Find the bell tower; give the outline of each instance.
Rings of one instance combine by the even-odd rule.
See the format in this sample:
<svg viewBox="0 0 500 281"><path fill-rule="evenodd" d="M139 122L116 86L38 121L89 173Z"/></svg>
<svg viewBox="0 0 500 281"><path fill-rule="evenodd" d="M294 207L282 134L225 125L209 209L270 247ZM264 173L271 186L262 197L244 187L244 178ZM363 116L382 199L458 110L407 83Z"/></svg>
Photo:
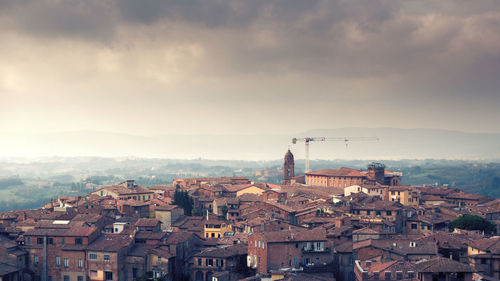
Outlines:
<svg viewBox="0 0 500 281"><path fill-rule="evenodd" d="M283 184L288 184L290 183L290 179L294 177L294 157L290 150L288 150L284 158L284 167L283 169L284 173L283 180Z"/></svg>

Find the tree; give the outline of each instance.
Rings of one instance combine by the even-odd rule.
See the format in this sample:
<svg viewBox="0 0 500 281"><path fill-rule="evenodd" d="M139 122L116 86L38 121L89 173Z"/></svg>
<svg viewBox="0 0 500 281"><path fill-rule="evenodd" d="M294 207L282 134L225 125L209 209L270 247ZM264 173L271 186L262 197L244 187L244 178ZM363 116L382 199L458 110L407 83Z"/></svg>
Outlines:
<svg viewBox="0 0 500 281"><path fill-rule="evenodd" d="M228 217L227 216L228 211L228 207L227 205L223 205L221 208L221 211L224 218Z"/></svg>
<svg viewBox="0 0 500 281"><path fill-rule="evenodd" d="M468 230L478 230L483 231L487 234L496 234L496 225L493 223L481 217L476 215L465 214L453 221L448 225L449 228L452 232L456 228Z"/></svg>
<svg viewBox="0 0 500 281"><path fill-rule="evenodd" d="M194 203L192 198L189 196L187 191L183 191L178 188L177 188L174 194L174 200L173 205L177 205L183 208L184 210L184 214L188 216L191 216L193 212L192 213Z"/></svg>

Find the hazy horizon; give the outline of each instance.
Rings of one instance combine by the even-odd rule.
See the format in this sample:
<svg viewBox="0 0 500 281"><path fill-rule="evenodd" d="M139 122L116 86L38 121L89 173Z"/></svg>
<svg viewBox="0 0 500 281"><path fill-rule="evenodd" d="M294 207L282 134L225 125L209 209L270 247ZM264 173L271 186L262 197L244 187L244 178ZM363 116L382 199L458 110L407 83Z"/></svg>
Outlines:
<svg viewBox="0 0 500 281"><path fill-rule="evenodd" d="M94 131L80 131L60 133L47 132L43 133L17 134L0 133L0 158L17 157L48 157L52 156L71 157L77 156L158 158L177 159L251 160L255 161L280 159L289 148L298 160L304 158L304 143L291 144L291 138L300 137L377 137L379 141L351 141L346 148L343 141L312 142L310 146L310 159L378 159L382 160L395 159L426 159L491 160L500 159L500 134L471 133L455 131L432 129L370 128L343 128L337 129L312 130L290 134L209 134L201 134L183 135L177 134L150 136Z"/></svg>

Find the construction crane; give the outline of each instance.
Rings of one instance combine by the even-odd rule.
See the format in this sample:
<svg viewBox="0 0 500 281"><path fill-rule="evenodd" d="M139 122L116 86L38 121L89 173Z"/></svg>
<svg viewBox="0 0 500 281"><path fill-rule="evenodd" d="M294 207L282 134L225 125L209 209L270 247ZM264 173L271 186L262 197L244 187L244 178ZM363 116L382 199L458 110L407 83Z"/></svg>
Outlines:
<svg viewBox="0 0 500 281"><path fill-rule="evenodd" d="M310 142L317 141L343 141L345 144L347 149L348 143L352 141L377 141L380 139L376 137L342 137L344 138L338 137L304 137L302 138L292 138L292 143L295 144L299 141L303 141L305 144L305 173L309 172L309 146Z"/></svg>

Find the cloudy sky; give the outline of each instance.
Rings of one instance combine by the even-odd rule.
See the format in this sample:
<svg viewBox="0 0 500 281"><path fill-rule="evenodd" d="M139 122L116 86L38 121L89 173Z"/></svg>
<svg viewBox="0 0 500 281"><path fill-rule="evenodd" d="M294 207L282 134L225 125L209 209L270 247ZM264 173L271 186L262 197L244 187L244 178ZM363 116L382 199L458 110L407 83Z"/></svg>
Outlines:
<svg viewBox="0 0 500 281"><path fill-rule="evenodd" d="M290 133L319 128L358 127L440 128L474 132L500 132L500 2L496 0L306 0L0 0L0 132L46 132L90 130L107 131L144 135L213 133L218 134Z"/></svg>

